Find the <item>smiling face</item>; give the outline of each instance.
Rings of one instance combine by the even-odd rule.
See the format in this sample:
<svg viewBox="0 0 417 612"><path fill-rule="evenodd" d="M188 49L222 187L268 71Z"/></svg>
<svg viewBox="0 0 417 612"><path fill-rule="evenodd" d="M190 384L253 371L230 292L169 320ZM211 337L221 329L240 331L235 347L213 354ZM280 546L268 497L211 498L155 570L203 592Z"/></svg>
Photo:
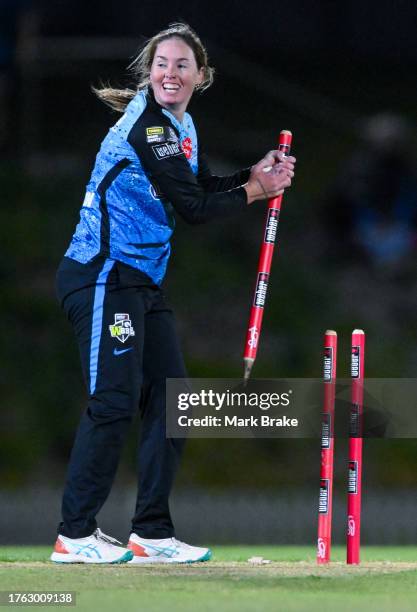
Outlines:
<svg viewBox="0 0 417 612"><path fill-rule="evenodd" d="M204 76L203 69L198 69L193 50L180 38L171 38L160 42L156 49L150 72L150 80L156 102L169 111L181 121L195 87L203 81Z"/></svg>

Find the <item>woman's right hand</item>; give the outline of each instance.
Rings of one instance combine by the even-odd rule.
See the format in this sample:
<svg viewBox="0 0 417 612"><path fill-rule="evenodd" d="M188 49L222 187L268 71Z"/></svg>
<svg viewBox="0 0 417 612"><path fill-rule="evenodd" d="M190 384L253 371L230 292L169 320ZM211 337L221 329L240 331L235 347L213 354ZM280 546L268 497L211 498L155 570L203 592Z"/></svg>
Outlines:
<svg viewBox="0 0 417 612"><path fill-rule="evenodd" d="M294 170L296 159L291 156L286 156L280 151L273 150L269 152L264 158L251 168L250 176L248 182L243 186L247 193L248 205L256 200L273 198L282 194L285 188L290 187L294 174Z"/></svg>

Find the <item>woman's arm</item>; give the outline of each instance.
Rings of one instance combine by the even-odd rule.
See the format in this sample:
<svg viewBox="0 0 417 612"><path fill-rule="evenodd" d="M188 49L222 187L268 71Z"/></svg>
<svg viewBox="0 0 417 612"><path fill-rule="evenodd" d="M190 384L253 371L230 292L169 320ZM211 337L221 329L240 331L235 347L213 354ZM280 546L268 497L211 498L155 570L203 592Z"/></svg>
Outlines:
<svg viewBox="0 0 417 612"><path fill-rule="evenodd" d="M190 224L196 224L203 223L217 217L229 216L246 210L248 201L245 189L241 187L215 193L207 192L193 173L178 139L172 138L173 131L170 125L161 125L167 137L161 142L149 142L147 131L150 121L140 118L132 129L128 137L128 141L134 149L138 156L146 174L161 199L170 202L176 211ZM158 122L151 125L160 125ZM161 118L155 117L159 122Z"/></svg>
<svg viewBox="0 0 417 612"><path fill-rule="evenodd" d="M252 201L276 195L291 184L290 174L279 172L278 168L268 173L262 172L263 168L274 165L281 166L282 161L277 152L271 152L250 170L248 183L222 192L207 192L194 175L178 140L167 137L163 142L150 142L147 133L148 123L139 119L128 136L128 141L137 153L143 168L160 197L169 201L177 212L190 224L203 223L217 217L225 217L244 211ZM166 128L166 135L172 134L171 126L161 126Z"/></svg>
<svg viewBox="0 0 417 612"><path fill-rule="evenodd" d="M198 165L198 173L197 177L198 181L207 192L213 192L226 191L245 184L249 179L250 172L251 168L247 168L239 171L229 176L217 176L212 174L208 164L207 156L199 150Z"/></svg>

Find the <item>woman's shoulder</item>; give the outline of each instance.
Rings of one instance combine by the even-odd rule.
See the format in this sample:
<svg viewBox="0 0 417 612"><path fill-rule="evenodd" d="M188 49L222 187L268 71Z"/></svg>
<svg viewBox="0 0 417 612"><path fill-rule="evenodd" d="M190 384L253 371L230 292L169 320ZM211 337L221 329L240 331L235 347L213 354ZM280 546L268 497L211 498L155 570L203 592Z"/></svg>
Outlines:
<svg viewBox="0 0 417 612"><path fill-rule="evenodd" d="M141 113L137 115L136 119L132 125L128 138L129 141L134 140L136 144L141 143L142 145L157 144L172 139L177 140L172 124L167 116L163 113L162 108L158 105L150 94L146 91L145 98L146 105Z"/></svg>

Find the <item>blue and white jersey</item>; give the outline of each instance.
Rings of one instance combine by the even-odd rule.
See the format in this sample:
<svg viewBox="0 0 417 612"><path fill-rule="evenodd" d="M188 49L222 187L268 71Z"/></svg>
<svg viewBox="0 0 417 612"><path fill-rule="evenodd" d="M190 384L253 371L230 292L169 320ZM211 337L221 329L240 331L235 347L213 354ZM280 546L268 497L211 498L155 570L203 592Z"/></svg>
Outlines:
<svg viewBox="0 0 417 612"><path fill-rule="evenodd" d="M159 286L164 277L170 253L170 240L175 226L174 209L189 223L201 223L215 217L231 214L246 208L247 200L245 190L240 186L248 179L249 171L245 170L230 177L212 177L204 156L199 151L198 137L191 116L186 112L182 122L156 103L151 92L144 90L138 92L128 105L124 114L110 130L102 143L86 192L77 227L65 256L82 264L104 259L116 260L143 272Z"/></svg>

